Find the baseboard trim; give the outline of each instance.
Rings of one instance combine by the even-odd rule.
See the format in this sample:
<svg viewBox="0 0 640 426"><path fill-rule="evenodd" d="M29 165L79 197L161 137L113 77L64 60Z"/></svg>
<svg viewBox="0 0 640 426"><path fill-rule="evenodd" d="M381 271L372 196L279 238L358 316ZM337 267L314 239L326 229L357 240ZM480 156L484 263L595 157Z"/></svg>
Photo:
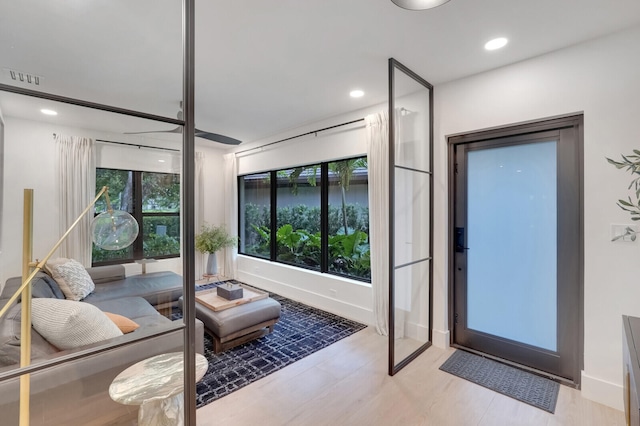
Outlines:
<svg viewBox="0 0 640 426"><path fill-rule="evenodd" d="M432 335L433 345L440 348L446 349L450 347L450 330L440 330L432 329Z"/></svg>
<svg viewBox="0 0 640 426"><path fill-rule="evenodd" d="M319 309L368 325L373 325L373 311L330 297L293 286L244 271L238 271L238 280L250 284L252 284L263 289L300 302Z"/></svg>
<svg viewBox="0 0 640 426"><path fill-rule="evenodd" d="M624 411L623 388L621 385L609 382L589 375L582 370L581 377L581 393L583 397L618 410Z"/></svg>

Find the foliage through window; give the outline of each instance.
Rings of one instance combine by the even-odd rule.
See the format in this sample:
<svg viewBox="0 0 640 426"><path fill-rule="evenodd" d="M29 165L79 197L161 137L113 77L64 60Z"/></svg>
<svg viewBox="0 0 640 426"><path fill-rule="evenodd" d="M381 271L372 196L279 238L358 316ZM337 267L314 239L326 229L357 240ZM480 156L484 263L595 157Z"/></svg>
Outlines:
<svg viewBox="0 0 640 426"><path fill-rule="evenodd" d="M240 253L320 271L370 281L370 260L368 204L368 177L366 156L351 159L310 165L243 176L239 177L240 230Z"/></svg>
<svg viewBox="0 0 640 426"><path fill-rule="evenodd" d="M178 174L135 171L112 169L98 168L96 172L96 187L98 191L104 186L109 187L110 199L113 209L126 211L133 215L140 227L140 233L134 243L130 247L120 250L112 251L102 250L93 245L92 260L94 266L113 263L125 263L144 258L161 258L178 257L180 253L180 180ZM106 202L103 196L96 204L95 209L96 215L107 210Z"/></svg>

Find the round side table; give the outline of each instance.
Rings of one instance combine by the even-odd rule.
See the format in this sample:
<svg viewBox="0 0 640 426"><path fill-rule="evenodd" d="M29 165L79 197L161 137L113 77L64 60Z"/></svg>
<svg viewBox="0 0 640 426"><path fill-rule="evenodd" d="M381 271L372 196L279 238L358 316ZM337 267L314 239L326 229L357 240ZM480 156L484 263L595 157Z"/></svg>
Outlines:
<svg viewBox="0 0 640 426"><path fill-rule="evenodd" d="M141 361L129 367L120 373L112 382L109 388L109 395L116 402L126 405L139 405L138 420L138 425L183 425L183 392L184 384L183 374L184 354L180 352L175 352L155 356ZM208 363L205 357L200 354L196 354L196 382L200 380L207 371Z"/></svg>

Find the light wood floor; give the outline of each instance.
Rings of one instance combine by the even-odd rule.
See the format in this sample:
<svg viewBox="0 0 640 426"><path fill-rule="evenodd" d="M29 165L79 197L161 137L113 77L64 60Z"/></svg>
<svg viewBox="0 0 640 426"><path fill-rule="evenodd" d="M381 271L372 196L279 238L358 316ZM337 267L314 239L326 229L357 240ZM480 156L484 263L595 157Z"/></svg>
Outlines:
<svg viewBox="0 0 640 426"><path fill-rule="evenodd" d="M625 425L623 413L583 398L578 390L561 386L555 414L550 414L439 370L439 366L453 353L453 349L444 350L432 347L394 377L387 376L387 340L368 328L322 350L198 410L197 421L199 426L216 425L399 425L537 425L565 425L588 426Z"/></svg>

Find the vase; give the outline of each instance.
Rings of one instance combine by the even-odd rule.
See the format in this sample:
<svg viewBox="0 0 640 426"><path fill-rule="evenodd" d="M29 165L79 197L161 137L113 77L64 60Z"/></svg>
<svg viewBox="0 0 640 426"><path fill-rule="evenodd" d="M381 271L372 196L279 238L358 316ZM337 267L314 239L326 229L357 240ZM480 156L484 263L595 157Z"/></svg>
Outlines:
<svg viewBox="0 0 640 426"><path fill-rule="evenodd" d="M216 275L218 274L218 270L217 259L216 253L209 253L208 255L206 268L205 273L207 275Z"/></svg>

